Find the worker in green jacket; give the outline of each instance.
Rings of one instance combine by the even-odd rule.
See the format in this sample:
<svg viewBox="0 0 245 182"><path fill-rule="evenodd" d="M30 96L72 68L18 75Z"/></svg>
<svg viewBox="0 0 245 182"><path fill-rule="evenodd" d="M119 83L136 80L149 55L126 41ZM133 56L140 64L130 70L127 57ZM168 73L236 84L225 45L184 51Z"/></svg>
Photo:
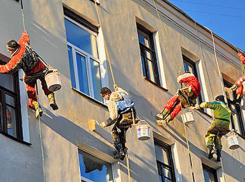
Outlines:
<svg viewBox="0 0 245 182"><path fill-rule="evenodd" d="M196 108L209 108L214 110L214 116L215 120L208 129L205 138L206 144L209 150L209 153L208 158L210 159L212 158L214 153L213 150L214 144L215 146L217 156L217 160L218 162L220 161L222 145L221 141L221 137L226 134L230 131L229 127L231 118L231 111L226 105L223 95L220 95L215 98L215 101L211 102L205 102L201 103L198 107L197 105Z"/></svg>

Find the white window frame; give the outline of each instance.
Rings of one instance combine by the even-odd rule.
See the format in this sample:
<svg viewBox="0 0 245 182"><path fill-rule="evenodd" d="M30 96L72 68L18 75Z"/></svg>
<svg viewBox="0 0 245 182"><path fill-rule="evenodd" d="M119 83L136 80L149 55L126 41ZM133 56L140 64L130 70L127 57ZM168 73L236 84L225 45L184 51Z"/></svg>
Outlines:
<svg viewBox="0 0 245 182"><path fill-rule="evenodd" d="M99 59L77 47L71 43L67 41L67 46L71 47L73 66L74 66L75 88L73 87L74 89L83 94L99 102L102 102L94 97L94 91L92 79L92 75L91 64L90 60L92 59L94 61L98 62L100 66L100 75L101 87L107 86L109 85L108 80L108 74L106 70L107 70L106 59L103 35L100 27L98 30L98 33L96 33L82 25L65 15L65 19L73 23L82 29L90 34L95 36L96 37L96 41L97 47L96 47ZM78 72L77 64L76 53L80 54L80 55L85 57L86 65L86 67L89 95L81 91L80 88ZM103 99L102 103L105 104L105 100Z"/></svg>
<svg viewBox="0 0 245 182"><path fill-rule="evenodd" d="M90 182L95 182L93 181L88 179L82 176L81 177L81 181Z"/></svg>

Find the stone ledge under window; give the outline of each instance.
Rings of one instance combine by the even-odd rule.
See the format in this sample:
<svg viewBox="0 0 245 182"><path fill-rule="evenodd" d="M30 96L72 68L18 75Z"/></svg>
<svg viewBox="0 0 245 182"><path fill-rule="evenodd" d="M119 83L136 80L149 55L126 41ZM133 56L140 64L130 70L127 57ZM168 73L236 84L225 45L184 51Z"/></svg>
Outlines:
<svg viewBox="0 0 245 182"><path fill-rule="evenodd" d="M159 88L165 91L168 91L168 89L164 88L161 86L157 84L145 77L143 77L143 79L149 82Z"/></svg>
<svg viewBox="0 0 245 182"><path fill-rule="evenodd" d="M26 146L31 146L32 144L19 139L14 137L13 136L6 133L2 131L0 131L0 133L7 137L12 139L23 144L28 145Z"/></svg>
<svg viewBox="0 0 245 182"><path fill-rule="evenodd" d="M92 101L102 106L107 108L107 105L97 100L82 92L74 88L71 89L73 90L79 94L86 97L87 98Z"/></svg>

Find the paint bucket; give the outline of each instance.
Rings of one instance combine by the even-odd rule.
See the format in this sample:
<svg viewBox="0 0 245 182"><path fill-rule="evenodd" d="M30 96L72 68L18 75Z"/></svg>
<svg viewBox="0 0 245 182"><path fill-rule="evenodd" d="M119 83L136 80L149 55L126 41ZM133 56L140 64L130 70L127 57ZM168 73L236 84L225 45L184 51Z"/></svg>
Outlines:
<svg viewBox="0 0 245 182"><path fill-rule="evenodd" d="M146 140L150 139L150 127L147 122L143 120L144 121L140 121L137 126L137 131L139 141L140 140Z"/></svg>
<svg viewBox="0 0 245 182"><path fill-rule="evenodd" d="M51 91L58 91L61 87L61 83L59 73L56 71L52 71L48 73L45 76L45 80L47 84L48 89Z"/></svg>
<svg viewBox="0 0 245 182"><path fill-rule="evenodd" d="M195 122L194 117L192 112L187 112L181 116L182 118L183 123L188 124L186 125L191 124Z"/></svg>
<svg viewBox="0 0 245 182"><path fill-rule="evenodd" d="M227 140L229 148L229 149L234 150L239 148L239 143L237 134L235 132L231 132L229 136L228 135Z"/></svg>

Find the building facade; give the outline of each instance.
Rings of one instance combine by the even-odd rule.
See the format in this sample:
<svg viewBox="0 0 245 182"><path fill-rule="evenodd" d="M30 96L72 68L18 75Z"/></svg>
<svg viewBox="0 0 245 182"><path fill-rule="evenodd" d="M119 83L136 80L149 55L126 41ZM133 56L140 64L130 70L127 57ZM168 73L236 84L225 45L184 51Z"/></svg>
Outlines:
<svg viewBox="0 0 245 182"><path fill-rule="evenodd" d="M113 76L117 85L128 91L134 100L138 116L141 120L145 120L151 127L149 140L143 141L138 140L136 127L132 127L127 133L127 139L130 179L136 182L193 182L205 182L209 181L220 182L243 182L245 178L245 156L244 107L243 100L241 106L233 102L233 95L226 95L228 105L233 110L231 128L236 130L239 139L240 149L230 150L226 141L226 137L223 137L222 161L218 164L214 159L208 160L204 137L213 119L211 110L202 110L184 109L179 114L166 128L157 126L155 115L162 110L166 101L175 94L179 86L176 80L179 74L189 70L197 76L201 84L202 91L198 102L213 101L216 95L225 94L224 87L229 87L242 75L241 66L235 47L213 33L215 45L212 38L211 30L197 23L182 11L165 0L96 0L97 4L90 0L45 0L31 1L23 0L24 10L24 23L29 34L32 46L43 59L53 67L58 69L61 77L62 89L56 93L56 99L60 110L52 111L38 81L38 97L44 113L40 120L35 118L35 113L28 108L27 97L24 84L20 79L24 76L22 71L12 75L0 74L1 113L0 156L0 182L39 182L44 181L51 182L104 182L108 181L125 182L129 180L127 162L114 160L112 153L114 149L109 128L102 129L97 124L92 131L89 122L94 119L100 123L108 118L109 114L107 108L106 103L100 95L100 89L105 86L113 88ZM13 0L3 0L0 4L0 60L3 65L11 58L4 45L11 39L19 40L23 30L23 26L20 2ZM180 116L190 111L194 117L195 122L185 127Z"/></svg>

